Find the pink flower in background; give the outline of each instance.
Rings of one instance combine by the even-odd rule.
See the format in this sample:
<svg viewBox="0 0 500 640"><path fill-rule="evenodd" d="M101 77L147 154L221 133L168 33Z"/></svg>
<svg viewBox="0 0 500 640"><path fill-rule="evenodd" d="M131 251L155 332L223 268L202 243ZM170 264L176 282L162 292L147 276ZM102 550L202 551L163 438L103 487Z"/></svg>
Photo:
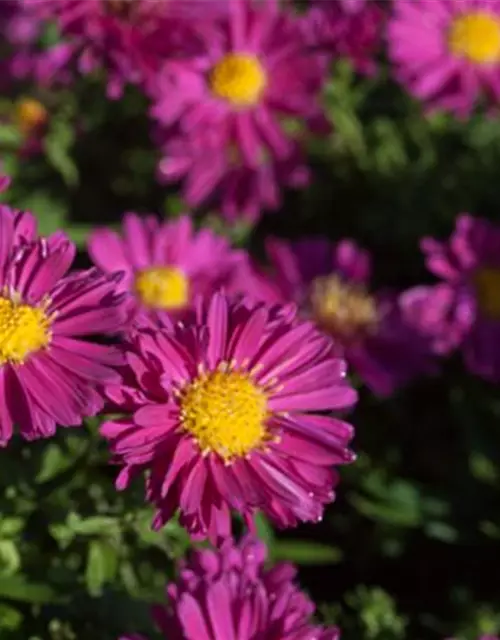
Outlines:
<svg viewBox="0 0 500 640"><path fill-rule="evenodd" d="M260 206L277 207L280 182L296 183L295 173L305 174L299 150L297 133L291 133L292 124L310 130L310 125L325 124L319 98L325 79L325 66L320 57L307 43L301 28L301 22L291 9L282 7L273 0L233 0L228 17L201 30L200 47L196 55L188 52L166 63L153 96L154 102L151 114L164 130L163 136L172 136L177 140L169 146L159 171L164 179L175 181L184 178L187 184L185 190L191 201L197 204L203 199L210 197L210 191L230 188L254 212L242 214L252 217ZM254 204L248 205L249 184L258 183ZM233 196L224 196L222 205L229 210L235 205L226 205ZM170 157L170 147L177 147L174 158ZM182 137L189 138L183 148Z"/></svg>
<svg viewBox="0 0 500 640"><path fill-rule="evenodd" d="M182 194L189 207L196 208L204 204L218 207L225 219L231 223L240 220L256 221L264 210L276 210L281 204L281 187L300 188L308 184L310 173L298 144L296 144L288 157L281 160L270 155L254 167L243 161L236 142L226 127L210 129L195 136L167 135L162 146L163 157L158 168L159 181L172 182L184 179Z"/></svg>
<svg viewBox="0 0 500 640"><path fill-rule="evenodd" d="M332 2L321 0L316 0L303 18L303 24L304 32L311 46L323 51L330 59L345 58L350 60L358 72L372 74L376 69L375 57L381 48L383 29L385 22L385 13L375 1L355 0L337 0Z"/></svg>
<svg viewBox="0 0 500 640"><path fill-rule="evenodd" d="M181 562L178 579L167 587L167 605L154 607L153 613L156 624L167 639L172 640L301 640L339 640L341 632L335 627L326 628L314 623L312 617L316 607L295 583L297 571L290 563L279 563L268 569L264 565L267 553L264 543L247 536L237 545L231 540L226 540L218 551L206 550L193 551L189 559ZM119 640L139 640L139 636L126 636Z"/></svg>
<svg viewBox="0 0 500 640"><path fill-rule="evenodd" d="M10 177L0 174L0 193L4 191L9 187L10 183Z"/></svg>
<svg viewBox="0 0 500 640"><path fill-rule="evenodd" d="M154 215L142 217L129 212L124 217L121 235L109 229L98 229L91 234L88 244L88 251L93 262L106 273L123 272L124 277L120 285L121 289L131 294L131 301L136 313L154 318L163 312L183 315L192 305L194 298L200 295L210 295L222 286L228 289L247 259L246 251L232 249L227 239L206 228L196 231L189 216L185 215L175 220L161 223Z"/></svg>
<svg viewBox="0 0 500 640"><path fill-rule="evenodd" d="M132 336L126 350L127 367L123 372L125 385L109 385L107 391L109 399L119 412L131 415L104 423L100 432L110 443L114 460L123 467L116 481L117 489L124 489L137 474L147 470L147 499L158 508L152 527L159 530L179 509L180 521L194 538L209 538L213 543L231 534L231 511L239 512L250 527L256 510L263 510L277 526L288 527L303 521L319 521L325 504L333 502L337 475L332 466L353 461L353 455L347 448L353 433L352 426L324 411L345 411L356 402L356 393L345 380L345 363L335 355L332 342L309 323L295 321L293 310L259 305L251 307L216 293L205 305L200 304L192 320L155 330L144 329Z"/></svg>
<svg viewBox="0 0 500 640"><path fill-rule="evenodd" d="M164 58L170 55L180 47L185 50L189 45L190 39L187 19L193 16L193 12L201 7L209 17L222 2L171 0L166 1L144 0L21 0L25 22L31 21L37 24L39 29L42 22L54 21L63 36L63 41L44 52L29 50L23 58L35 58L35 75L41 82L50 83L54 80L68 82L74 77L75 73L86 74L105 69L108 77L108 97L119 98L126 83L147 84L153 81Z"/></svg>
<svg viewBox="0 0 500 640"><path fill-rule="evenodd" d="M497 105L500 98L500 4L494 0L394 0L394 10L388 26L389 56L395 70L395 76L413 95L427 104L430 109L438 108L448 110L464 117L468 116L479 101L484 99L489 104Z"/></svg>
<svg viewBox="0 0 500 640"><path fill-rule="evenodd" d="M75 426L80 425L84 417L96 415L103 407L102 385L121 379L114 368L122 363L122 356L115 348L102 346L84 339L89 334L110 334L120 329L124 320L123 296L115 294L115 288L120 276L104 276L94 269L67 275L76 250L61 232L40 240L36 239L36 223L32 215L13 212L6 207L0 207L0 445L8 444L15 424L24 438L30 440L54 435L57 426Z"/></svg>
<svg viewBox="0 0 500 640"><path fill-rule="evenodd" d="M424 239L421 244L426 260L427 268L441 280L440 284L416 287L406 292L402 299L404 309L408 319L426 336L432 339L435 352L445 355L459 346L462 350L466 365L471 372L495 382L500 381L500 228L483 219L474 218L468 215L460 215L457 219L455 229L447 243L440 242L430 238Z"/></svg>
<svg viewBox="0 0 500 640"><path fill-rule="evenodd" d="M399 309L397 296L392 294L378 294L370 291L371 261L368 253L349 240L344 240L335 245L325 239L304 239L293 244L272 238L267 243L267 253L270 263L270 270L266 272L255 266L242 279L240 289L253 299L276 303L296 302L304 317L309 318L334 338L336 348L341 357L345 357L363 381L376 394L387 395L416 375L433 370L426 342L403 319Z"/></svg>

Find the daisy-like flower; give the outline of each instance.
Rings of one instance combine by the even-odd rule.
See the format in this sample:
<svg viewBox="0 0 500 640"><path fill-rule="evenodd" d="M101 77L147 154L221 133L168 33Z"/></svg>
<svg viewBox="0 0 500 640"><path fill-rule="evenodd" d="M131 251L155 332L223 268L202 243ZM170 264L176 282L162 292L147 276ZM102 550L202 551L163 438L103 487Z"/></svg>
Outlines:
<svg viewBox="0 0 500 640"><path fill-rule="evenodd" d="M14 424L18 427L22 436L29 440L54 435L57 424L64 426L78 426L84 417L95 415L103 406L102 386L120 379L114 368L122 363L122 356L115 348L102 346L83 338L93 333L112 333L120 329L124 319L123 296L114 292L120 275L104 276L94 269L67 275L76 250L73 244L60 232L46 239L36 239L36 221L30 214L13 212L5 206L0 209L0 445L4 445L11 439Z"/></svg>
<svg viewBox="0 0 500 640"><path fill-rule="evenodd" d="M348 58L359 73L372 74L376 69L375 56L380 48L385 20L385 12L372 0L337 0L333 2L325 2L321 0L316 0L304 17L303 22L304 30L311 45L325 52L331 58Z"/></svg>
<svg viewBox="0 0 500 640"><path fill-rule="evenodd" d="M246 173L259 174L259 181L264 182L264 171L288 162L297 167L297 134L290 131L299 123L304 129L326 123L318 98L325 79L325 66L320 55L309 46L299 19L289 8L282 7L273 0L233 0L229 6L228 17L201 31L199 51L179 55L165 64L153 96L152 116L166 132L178 138L189 137L189 160L182 161L183 149L177 153L177 171L170 165L168 170L163 165L162 176L176 180L183 175L190 181L190 171L204 172L213 188L219 187L226 173L234 173L233 167L249 169ZM267 180L266 193L272 187L281 176L279 171L274 171L274 177ZM214 167L209 166L217 145L221 149L215 152L217 161ZM267 195L265 199L270 203L276 200ZM209 143L210 154L204 146Z"/></svg>
<svg viewBox="0 0 500 640"><path fill-rule="evenodd" d="M295 582L297 572L294 566L288 563L280 563L269 569L264 567L267 551L265 544L247 535L238 545L231 540L226 540L218 551L206 550L193 551L189 559L180 563L178 579L167 587L167 605L154 607L153 614L156 624L164 636L170 640L276 640L340 640L338 628L324 628L311 621L315 606L299 588ZM119 640L140 640L140 636L125 636Z"/></svg>
<svg viewBox="0 0 500 640"><path fill-rule="evenodd" d="M254 222L259 218L263 210L276 210L281 204L281 187L302 188L308 184L310 175L299 145L295 144L293 151L286 159L280 160L268 154L258 165L252 166L243 161L235 141L227 127L220 127L190 136L166 136L162 146L163 157L159 164L158 171L159 180L163 182L175 182L186 178L182 189L184 200L192 209L204 205L217 207L228 222L243 220ZM205 150L202 155L200 149Z"/></svg>
<svg viewBox="0 0 500 640"><path fill-rule="evenodd" d="M108 77L108 95L112 98L120 97L125 83L146 84L153 81L165 57L172 54L178 47L187 48L189 39L187 19L193 16L193 12L202 10L207 18L223 4L220 0L213 2L191 0L187 3L182 0L21 0L26 19L39 24L44 21L55 21L63 37L63 41L45 52L30 51L28 57L36 58L36 74L41 81L52 82L54 78L67 81L74 77L74 72L86 74L105 69Z"/></svg>
<svg viewBox="0 0 500 640"><path fill-rule="evenodd" d="M379 395L388 395L415 375L432 370L427 344L403 319L399 309L397 295L390 293L375 293L370 290L371 262L369 254L350 240L344 240L335 245L323 239L306 239L292 243L270 238L267 244L267 254L272 267L267 273L255 264L244 277L239 288L253 299L276 303L296 302L303 316L312 320L322 329L333 337L339 354L346 359L368 387Z"/></svg>
<svg viewBox="0 0 500 640"><path fill-rule="evenodd" d="M255 512L261 509L279 526L292 526L301 521L319 521L325 504L333 501L337 475L332 466L353 461L353 456L347 447L352 435L352 427L344 421L322 412L347 409L356 402L356 393L345 380L345 363L335 355L332 342L309 323L295 321L293 309L260 305L250 306L217 293L205 304L199 305L191 321L157 330L144 329L131 337L126 354L128 367L123 373L127 384L107 387L108 397L119 411L132 414L125 418L104 423L100 432L110 443L115 461L122 466L116 485L121 490L142 470L147 470L147 497L158 509L152 526L159 530L179 509L181 522L194 538L216 540L231 534L231 510L239 512L250 527Z"/></svg>
<svg viewBox="0 0 500 640"><path fill-rule="evenodd" d="M415 96L427 104L430 109L440 108L451 111L462 117L468 116L481 97L496 105L500 98L500 4L494 0L394 0L394 11L388 25L389 55L394 66L397 79Z"/></svg>
<svg viewBox="0 0 500 640"><path fill-rule="evenodd" d="M199 295L210 295L219 288L231 289L231 283L246 261L246 251L232 249L227 239L207 229L194 230L190 217L186 215L170 222L162 223L154 216L140 217L132 212L124 216L122 236L108 228L94 231L89 240L88 251L95 264L106 273L123 272L124 277L120 285L122 290L130 293L135 312L155 318L163 312L182 314L191 307L195 297Z"/></svg>
<svg viewBox="0 0 500 640"><path fill-rule="evenodd" d="M500 228L485 220L463 214L457 218L455 230L446 244L430 238L424 239L421 244L426 260L427 268L443 281L435 285L415 287L404 294L402 301L407 318L426 336L432 338L434 350L440 354L447 354L459 346L462 350L466 365L471 372L495 382L500 380Z"/></svg>

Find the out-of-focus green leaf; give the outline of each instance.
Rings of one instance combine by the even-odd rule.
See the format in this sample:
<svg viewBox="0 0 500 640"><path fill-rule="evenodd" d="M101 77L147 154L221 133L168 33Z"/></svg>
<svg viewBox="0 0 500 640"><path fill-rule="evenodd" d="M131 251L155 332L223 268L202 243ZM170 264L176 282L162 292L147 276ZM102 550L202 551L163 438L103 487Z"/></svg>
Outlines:
<svg viewBox="0 0 500 640"><path fill-rule="evenodd" d="M292 540L279 540L275 541L272 551L272 557L274 561L289 561L301 565L313 565L334 564L339 562L342 558L342 553L340 549L313 541L294 539Z"/></svg>

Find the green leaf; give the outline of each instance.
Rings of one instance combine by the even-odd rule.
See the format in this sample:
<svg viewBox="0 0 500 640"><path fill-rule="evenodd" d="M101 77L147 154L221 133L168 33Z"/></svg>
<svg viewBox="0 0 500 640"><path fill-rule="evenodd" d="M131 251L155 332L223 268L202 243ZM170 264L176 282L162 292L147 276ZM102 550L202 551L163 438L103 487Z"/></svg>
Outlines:
<svg viewBox="0 0 500 640"><path fill-rule="evenodd" d="M79 182L78 170L71 154L71 148L75 139L74 125L62 119L54 119L51 123L51 128L45 137L44 142L44 148L47 159L52 166L61 176L68 186L73 187Z"/></svg>
<svg viewBox="0 0 500 640"><path fill-rule="evenodd" d="M342 558L342 552L337 548L327 545L315 542L303 540L280 540L275 542L274 548L272 550L272 557L274 561L283 560L290 561L302 565L313 565L334 564L340 562Z"/></svg>
<svg viewBox="0 0 500 640"><path fill-rule="evenodd" d="M106 560L105 555L106 551L101 541L97 540L93 540L89 545L85 577L87 588L90 594L94 596L97 596L101 594L103 585L106 579Z"/></svg>
<svg viewBox="0 0 500 640"><path fill-rule="evenodd" d="M46 604L60 601L62 600L49 585L29 582L21 575L13 576L0 576L0 598L12 600L40 604Z"/></svg>
<svg viewBox="0 0 500 640"><path fill-rule="evenodd" d="M119 529L119 524L116 518L111 516L94 516L84 519L82 519L77 513L70 513L67 520L67 523L69 527L75 534L87 536L102 535L114 535Z"/></svg>

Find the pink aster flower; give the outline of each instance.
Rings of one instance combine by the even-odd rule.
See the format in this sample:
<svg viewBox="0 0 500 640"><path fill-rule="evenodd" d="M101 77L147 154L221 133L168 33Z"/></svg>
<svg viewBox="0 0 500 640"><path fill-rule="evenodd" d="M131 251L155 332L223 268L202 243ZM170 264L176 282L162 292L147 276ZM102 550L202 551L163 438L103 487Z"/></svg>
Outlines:
<svg viewBox="0 0 500 640"><path fill-rule="evenodd" d="M500 228L483 219L474 218L468 215L460 215L457 219L455 229L447 243L442 243L430 238L424 239L421 244L428 269L442 281L438 284L413 288L404 295L402 299L406 315L422 333L432 339L434 350L440 354L446 354L458 347L462 349L466 365L471 372L495 382L500 381Z"/></svg>
<svg viewBox="0 0 500 640"><path fill-rule="evenodd" d="M36 221L30 214L11 211L8 207L1 206L0 214L0 446L10 441L15 424L24 438L29 440L54 435L57 424L64 426L78 426L84 417L95 415L103 406L102 385L120 380L114 368L122 362L122 356L116 349L88 341L84 338L92 333L109 334L120 328L124 320L123 297L114 292L120 276L101 275L94 269L67 275L76 250L61 232L45 239L36 239Z"/></svg>
<svg viewBox="0 0 500 640"><path fill-rule="evenodd" d="M311 619L316 607L295 583L297 571L290 563L280 563L269 569L264 566L268 550L262 542L247 536L237 545L230 539L224 542L218 551L206 550L193 551L188 561L181 562L178 579L167 587L167 605L154 607L153 613L156 624L166 639L173 640L281 640L340 640L338 628L325 628L313 623ZM139 640L139 636L126 636L119 640Z"/></svg>
<svg viewBox="0 0 500 640"><path fill-rule="evenodd" d="M187 19L193 16L193 12L202 10L207 18L224 3L192 0L187 3L183 0L170 0L166 2L154 0L20 0L24 9L25 19L34 21L39 24L43 21L55 21L65 40L44 52L30 52L31 57L37 57L37 75L40 80L50 82L55 76L58 80L67 81L74 77L74 72L85 74L104 69L108 75L108 95L113 98L121 96L124 83L148 83L154 78L165 56L171 55L179 46L186 49L189 40Z"/></svg>
<svg viewBox="0 0 500 640"><path fill-rule="evenodd" d="M197 208L203 205L217 207L225 218L231 223L240 220L256 221L263 210L276 210L282 204L281 187L302 188L308 184L310 176L309 170L305 163L299 144L295 144L294 148L286 159L279 159L268 155L261 163L254 166L247 164L237 152L237 144L227 127L221 127L190 136L177 135L173 136L167 135L162 148L163 157L157 170L160 182L175 182L185 179L183 187L183 197L190 208Z"/></svg>
<svg viewBox="0 0 500 640"><path fill-rule="evenodd" d="M116 485L119 490L127 487L133 476L147 469L147 497L158 509L152 526L159 530L179 509L181 522L194 538L217 540L231 533L231 510L240 512L250 527L255 512L261 509L279 526L292 526L301 521L321 520L324 505L334 499L332 488L338 481L332 466L352 461L353 457L347 446L352 436L352 427L342 420L322 412L347 409L355 403L356 393L345 380L345 363L335 355L332 342L308 322L297 322L291 309L250 306L216 293L205 305L200 304L192 321L158 330L141 330L131 337L126 354L128 367L123 373L127 384L107 387L108 397L118 410L131 415L104 423L100 432L110 442L115 461L122 466Z"/></svg>
<svg viewBox="0 0 500 640"><path fill-rule="evenodd" d="M235 191L249 191L240 176L258 175L256 181L262 184L258 198L264 206L275 206L277 199L271 192L276 191L283 167L288 164L294 170L303 164L298 156L298 136L290 131L292 123L309 130L325 122L318 98L325 79L325 66L321 58L307 43L299 18L291 10L280 7L274 0L235 0L229 4L229 16L201 31L198 52L188 51L167 62L164 67L153 95L154 103L150 114L168 134L177 138L190 137L186 149L178 141L174 160L164 161L161 171L164 178L176 180L184 176L191 185L186 189L193 202L207 196L210 189L222 188L227 173ZM265 173L269 168L273 176L266 178ZM205 175L206 185L202 184L201 174ZM284 169L284 180L291 171ZM198 186L193 197L194 181Z"/></svg>
<svg viewBox="0 0 500 640"><path fill-rule="evenodd" d="M372 0L338 0L331 2L316 0L308 12L304 15L303 24L304 30L311 45L325 52L331 58L346 58L350 60L358 72L372 74L376 69L374 58L380 49L385 18L385 13L377 3Z"/></svg>
<svg viewBox="0 0 500 640"><path fill-rule="evenodd" d="M493 0L394 0L394 14L388 25L389 55L394 66L397 79L415 96L427 104L430 109L440 108L451 111L462 117L468 116L479 99L486 99L493 104L498 104L500 97L500 4Z"/></svg>
<svg viewBox="0 0 500 640"><path fill-rule="evenodd" d="M170 222L162 223L154 216L140 217L132 212L124 216L122 236L108 228L94 231L89 240L88 251L95 264L103 271L109 273L120 271L125 274L120 286L122 290L132 294L131 299L136 313L155 317L165 311L179 315L188 310L197 295L210 295L220 287L231 289L231 282L246 261L246 251L232 249L227 239L208 229L194 230L190 217L186 215Z"/></svg>
<svg viewBox="0 0 500 640"><path fill-rule="evenodd" d="M336 348L340 355L346 358L364 382L375 394L388 395L416 374L432 370L427 345L417 332L404 322L399 309L397 295L390 293L375 293L370 291L371 261L368 253L349 240L344 240L335 245L318 238L289 243L271 238L267 244L267 252L271 265L270 271L264 272L257 266L250 269L241 282L240 289L254 299L275 303L296 302L304 317L312 319L319 327L334 337Z"/></svg>

